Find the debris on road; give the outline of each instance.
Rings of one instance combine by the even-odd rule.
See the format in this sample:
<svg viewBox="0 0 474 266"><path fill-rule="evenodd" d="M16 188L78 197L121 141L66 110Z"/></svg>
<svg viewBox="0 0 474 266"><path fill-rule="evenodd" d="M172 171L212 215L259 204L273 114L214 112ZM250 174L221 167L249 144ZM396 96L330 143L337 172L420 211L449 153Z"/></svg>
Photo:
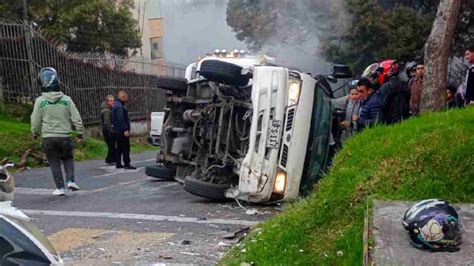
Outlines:
<svg viewBox="0 0 474 266"><path fill-rule="evenodd" d="M159 255L159 258L162 259L169 260L173 259L173 257L166 255Z"/></svg>
<svg viewBox="0 0 474 266"><path fill-rule="evenodd" d="M249 227L245 227L243 228L233 232L227 233L223 235L222 234L222 238L227 239L234 239L238 237L240 238L246 234L250 229Z"/></svg>
<svg viewBox="0 0 474 266"><path fill-rule="evenodd" d="M192 256L200 256L202 255L198 253L186 252L180 252L180 254Z"/></svg>
<svg viewBox="0 0 474 266"><path fill-rule="evenodd" d="M254 215L258 213L256 209L247 209L245 213L247 215Z"/></svg>

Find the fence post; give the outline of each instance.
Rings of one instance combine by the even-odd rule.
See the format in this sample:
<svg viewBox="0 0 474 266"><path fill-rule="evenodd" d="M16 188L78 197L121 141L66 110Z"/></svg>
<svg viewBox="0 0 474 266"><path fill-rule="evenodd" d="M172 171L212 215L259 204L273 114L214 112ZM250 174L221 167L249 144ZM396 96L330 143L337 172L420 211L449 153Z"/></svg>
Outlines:
<svg viewBox="0 0 474 266"><path fill-rule="evenodd" d="M25 35L27 57L28 61L30 76L30 93L33 94L36 92L34 90L35 86L35 69L33 64L32 49L31 44L32 46L31 39L31 30L28 18L27 9L27 0L23 0L22 2L23 6L23 20Z"/></svg>
<svg viewBox="0 0 474 266"><path fill-rule="evenodd" d="M4 113L5 109L4 111L4 99L3 84L3 80L1 76L0 77L0 113Z"/></svg>

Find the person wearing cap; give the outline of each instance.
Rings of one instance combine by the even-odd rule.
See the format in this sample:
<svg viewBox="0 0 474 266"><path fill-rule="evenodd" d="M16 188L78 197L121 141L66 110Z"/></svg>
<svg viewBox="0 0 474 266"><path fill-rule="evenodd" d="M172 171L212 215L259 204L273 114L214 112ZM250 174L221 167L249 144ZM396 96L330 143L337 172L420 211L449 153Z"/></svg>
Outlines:
<svg viewBox="0 0 474 266"><path fill-rule="evenodd" d="M77 132L77 142L81 143L83 138L84 128L80 114L71 98L60 91L60 87L58 75L54 68L47 67L42 69L39 73L37 81L41 91L41 96L36 99L31 117L31 129L34 140L41 136L43 141L43 149L46 155L56 187L52 195L63 196L66 194L66 188L74 191L79 190L79 186L75 183L73 149L73 143L71 136L73 125ZM61 167L61 162L65 171L66 184L65 184Z"/></svg>

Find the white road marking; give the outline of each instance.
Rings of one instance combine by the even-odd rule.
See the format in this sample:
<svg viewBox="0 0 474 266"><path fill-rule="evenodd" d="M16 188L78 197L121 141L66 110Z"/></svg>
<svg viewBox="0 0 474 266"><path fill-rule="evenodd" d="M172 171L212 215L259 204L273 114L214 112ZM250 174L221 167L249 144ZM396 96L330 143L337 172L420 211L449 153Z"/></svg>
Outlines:
<svg viewBox="0 0 474 266"><path fill-rule="evenodd" d="M133 161L132 164L140 163L145 162L156 161L156 158L152 158L154 159L149 159L137 161Z"/></svg>
<svg viewBox="0 0 474 266"><path fill-rule="evenodd" d="M143 167L138 167L138 168L134 170L118 169L114 169L114 171L106 174L99 175L93 176L88 177L90 178L99 178L104 177L111 176L119 174L128 173L136 173L145 168Z"/></svg>
<svg viewBox="0 0 474 266"><path fill-rule="evenodd" d="M233 219L209 219L205 220L193 217L185 217L173 216L157 215L143 214L125 213L103 212L92 212L70 211L41 210L34 210L28 209L23 211L29 215L51 216L74 217L101 218L119 219L140 220L154 221L173 222L191 223L204 224L217 224L236 225L253 226L259 223L258 221L241 220Z"/></svg>
<svg viewBox="0 0 474 266"><path fill-rule="evenodd" d="M97 167L100 169L109 170L116 170L116 169L115 165L106 165L104 166ZM132 166L134 164L137 164L147 162L156 161L156 159L147 159L145 160L135 161L131 162Z"/></svg>
<svg viewBox="0 0 474 266"><path fill-rule="evenodd" d="M19 187L15 188L15 194L19 194L36 195L52 195L52 193L54 189L53 188L49 189L37 188L24 188ZM90 192L81 190L79 191L75 191L74 194L86 194Z"/></svg>
<svg viewBox="0 0 474 266"><path fill-rule="evenodd" d="M71 192L73 191L68 191L65 195L79 194L81 195L94 193L98 192L102 192L109 189L121 186L131 185L132 184L147 180L150 178L146 177L145 178L141 178L130 181L120 182L119 183L104 187L92 190L82 190ZM53 190L51 187L51 189L37 188L28 188L16 187L14 192L15 194L36 195L51 195Z"/></svg>

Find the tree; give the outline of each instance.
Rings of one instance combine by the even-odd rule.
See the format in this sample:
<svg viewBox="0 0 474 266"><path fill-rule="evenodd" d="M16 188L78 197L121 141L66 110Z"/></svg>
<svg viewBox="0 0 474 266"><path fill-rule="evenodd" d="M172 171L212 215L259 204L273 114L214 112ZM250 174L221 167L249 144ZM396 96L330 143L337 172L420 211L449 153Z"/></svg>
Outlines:
<svg viewBox="0 0 474 266"><path fill-rule="evenodd" d="M237 38L247 43L251 49L258 50L266 44L294 45L316 37L319 41L319 50L307 52L311 54L317 52L329 61L348 64L359 74L367 65L384 59L391 58L406 62L423 55L424 45L429 34L439 0L335 0L331 1L319 0L303 0L299 1L283 0L276 1L266 0L229 0L227 11L227 23L236 33ZM473 7L470 1L465 1L461 21L457 24L455 39L457 52L474 38L473 30L474 16Z"/></svg>
<svg viewBox="0 0 474 266"><path fill-rule="evenodd" d="M38 24L47 33L53 36L53 38L66 46L67 50L78 52L86 51L91 52L107 52L120 55L127 55L129 50L140 47L141 43L137 22L133 19L131 11L134 3L130 0L121 1L121 5L116 5L116 1L108 0L28 0L28 18ZM22 18L23 8L21 2L16 0L3 0L0 6L1 16L7 16L15 18Z"/></svg>
<svg viewBox="0 0 474 266"><path fill-rule="evenodd" d="M461 7L461 1L441 0L439 4L437 14L432 29L425 46L425 72L422 95L420 108L421 112L434 111L442 110L446 108L446 100L448 61L450 54L454 33Z"/></svg>

